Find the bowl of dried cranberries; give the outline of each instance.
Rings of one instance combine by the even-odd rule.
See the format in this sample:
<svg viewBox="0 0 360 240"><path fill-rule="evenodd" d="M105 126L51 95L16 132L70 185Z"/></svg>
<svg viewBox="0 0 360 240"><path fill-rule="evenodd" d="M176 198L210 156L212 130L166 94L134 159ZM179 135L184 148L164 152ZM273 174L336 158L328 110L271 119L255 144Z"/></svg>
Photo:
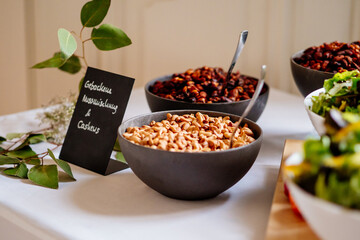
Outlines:
<svg viewBox="0 0 360 240"><path fill-rule="evenodd" d="M301 94L305 97L312 92L323 87L324 80L332 78L335 73L354 70L356 69L360 70L360 41L349 43L336 41L329 43L324 43L318 46L313 46L295 53L290 59L291 71L295 82Z"/></svg>
<svg viewBox="0 0 360 240"><path fill-rule="evenodd" d="M250 101L257 85L258 79L246 75L242 75L238 72L232 73L230 79L226 82L226 77L227 73L222 68L205 66L197 69L189 69L185 72L162 76L152 80L145 85L145 92L148 104L152 112L171 110L190 109L217 111L238 115L241 115ZM265 83L261 93L254 106L246 118L256 122L261 115L266 105L269 93L269 86Z"/></svg>

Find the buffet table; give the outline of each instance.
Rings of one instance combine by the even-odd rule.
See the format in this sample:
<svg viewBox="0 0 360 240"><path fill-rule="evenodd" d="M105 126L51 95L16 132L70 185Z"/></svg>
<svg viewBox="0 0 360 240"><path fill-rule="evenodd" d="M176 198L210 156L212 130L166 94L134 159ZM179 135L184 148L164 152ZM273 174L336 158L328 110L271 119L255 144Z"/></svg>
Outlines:
<svg viewBox="0 0 360 240"><path fill-rule="evenodd" d="M161 195L145 185L128 169L106 176L102 176L71 164L76 182L64 180L60 182L59 189L55 190L33 185L29 181L0 175L0 221L1 239L122 239L260 239L264 238L283 149L285 139L303 139L310 135L316 135L304 108L302 97L288 94L271 88L269 99L264 112L258 122L264 132L263 144L256 162L244 178L231 188L214 199L199 201L184 201L171 199ZM35 116L41 109L33 110L0 117L0 135L3 136L10 132L23 132L37 129L39 122ZM143 89L135 89L132 93L126 112L124 120L150 111L147 105ZM47 148L43 142L39 148ZM54 153L59 154L58 148Z"/></svg>

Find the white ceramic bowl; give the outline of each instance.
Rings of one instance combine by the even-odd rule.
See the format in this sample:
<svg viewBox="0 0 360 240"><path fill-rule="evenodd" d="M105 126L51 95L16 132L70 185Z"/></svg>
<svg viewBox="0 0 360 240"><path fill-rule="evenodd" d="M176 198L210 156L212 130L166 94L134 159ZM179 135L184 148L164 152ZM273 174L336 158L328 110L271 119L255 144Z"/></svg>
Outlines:
<svg viewBox="0 0 360 240"><path fill-rule="evenodd" d="M292 181L292 177L288 175L283 170L285 181L294 200L301 213L306 221L313 230L320 238L332 240L333 239L360 239L360 211L348 209L336 204L324 200L314 196L300 188L296 183ZM302 157L300 153L295 153L288 158L284 164L288 165L302 161Z"/></svg>
<svg viewBox="0 0 360 240"><path fill-rule="evenodd" d="M325 134L326 131L324 123L325 123L325 118L311 111L312 106L312 102L311 100L312 96L317 96L321 93L326 91L325 90L323 87L312 92L305 97L304 102L305 108L310 119L315 129L320 136L324 134Z"/></svg>

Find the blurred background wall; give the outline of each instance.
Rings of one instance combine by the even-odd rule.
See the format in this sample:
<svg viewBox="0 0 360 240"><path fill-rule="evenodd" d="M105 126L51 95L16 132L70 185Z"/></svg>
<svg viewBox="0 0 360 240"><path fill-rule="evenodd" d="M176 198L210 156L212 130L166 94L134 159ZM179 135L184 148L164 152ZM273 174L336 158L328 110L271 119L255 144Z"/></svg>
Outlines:
<svg viewBox="0 0 360 240"><path fill-rule="evenodd" d="M107 16L103 22L113 24L125 31L132 40L133 44L127 47L108 52L102 52L96 49L90 41L86 43L86 57L90 66L136 78L135 87L143 87L145 83L155 77L202 66L222 67L227 70L231 60L241 31L245 29L250 31L243 53L234 69L258 78L261 64L268 65L267 83L272 87L295 94L299 94L294 84L290 70L289 59L292 54L302 49L334 40L349 42L360 39L360 0L304 0L300 1L290 0L113 0ZM54 69L33 70L29 68L34 64L49 58L58 50L57 30L61 27L79 33L81 28L80 15L81 7L89 0L0 0L1 5L0 12L1 35L0 46L0 115L40 107L54 97L77 91L82 74L73 75Z"/></svg>

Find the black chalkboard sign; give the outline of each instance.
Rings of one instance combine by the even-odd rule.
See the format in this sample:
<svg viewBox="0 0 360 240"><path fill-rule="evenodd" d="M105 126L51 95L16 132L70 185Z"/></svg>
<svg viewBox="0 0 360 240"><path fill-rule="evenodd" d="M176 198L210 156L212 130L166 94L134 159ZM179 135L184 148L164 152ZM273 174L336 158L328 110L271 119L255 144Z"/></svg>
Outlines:
<svg viewBox="0 0 360 240"><path fill-rule="evenodd" d="M110 158L117 136L117 130L122 121L130 95L134 81L135 79L120 75L89 67L88 67L70 124L60 154L59 158L66 161L98 173L106 175L129 167L123 163Z"/></svg>

